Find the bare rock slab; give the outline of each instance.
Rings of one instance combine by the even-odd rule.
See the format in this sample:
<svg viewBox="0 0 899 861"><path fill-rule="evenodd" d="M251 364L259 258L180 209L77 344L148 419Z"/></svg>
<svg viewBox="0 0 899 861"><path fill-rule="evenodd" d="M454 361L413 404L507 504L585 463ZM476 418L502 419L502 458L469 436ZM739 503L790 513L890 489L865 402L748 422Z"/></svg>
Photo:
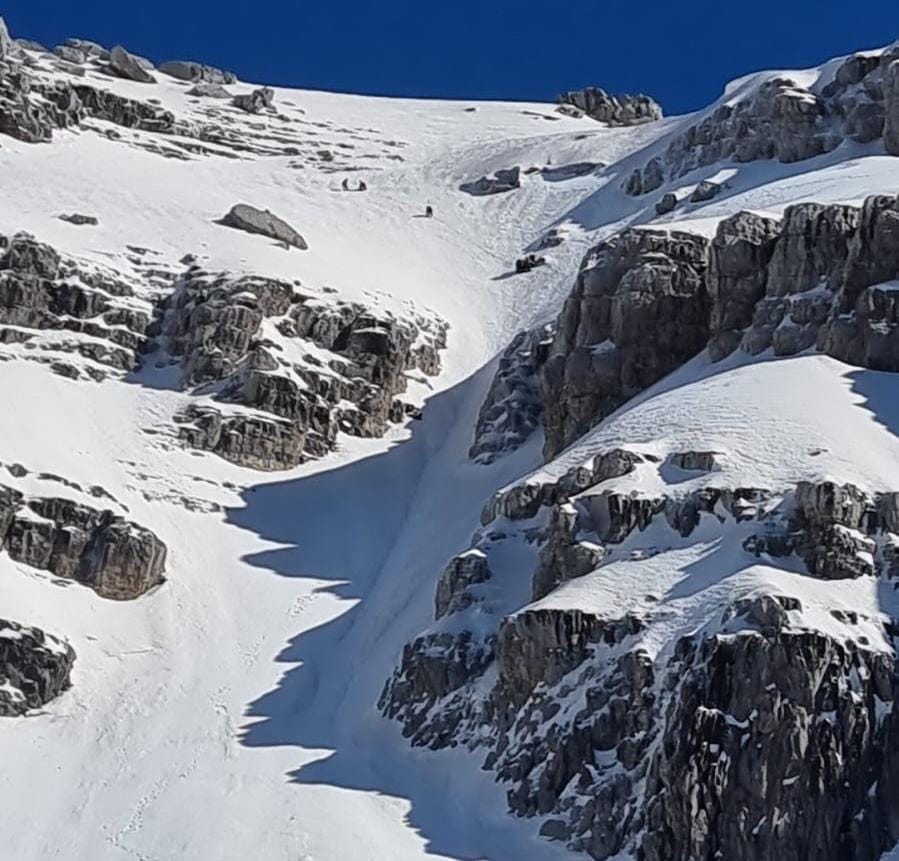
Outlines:
<svg viewBox="0 0 899 861"><path fill-rule="evenodd" d="M220 220L223 225L248 232L266 236L301 250L306 250L308 246L304 238L284 220L267 210L261 210L247 204L237 204Z"/></svg>

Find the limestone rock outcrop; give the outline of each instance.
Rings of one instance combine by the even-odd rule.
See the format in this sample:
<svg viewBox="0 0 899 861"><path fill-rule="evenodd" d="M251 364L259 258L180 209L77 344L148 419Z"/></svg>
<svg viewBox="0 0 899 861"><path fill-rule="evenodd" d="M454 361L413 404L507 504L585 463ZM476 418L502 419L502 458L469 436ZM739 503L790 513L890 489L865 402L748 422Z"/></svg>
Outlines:
<svg viewBox="0 0 899 861"><path fill-rule="evenodd" d="M50 635L38 628L26 626L4 619L0 619L0 717L13 717L23 715L31 710L41 708L67 690L70 686L70 674L75 658L75 652L69 644Z"/></svg>
<svg viewBox="0 0 899 861"><path fill-rule="evenodd" d="M386 312L376 313L361 304L323 301L300 294L288 283L254 276L237 277L192 269L185 275L181 289L167 303L161 331L168 352L181 359L188 387L217 382L214 401L194 405L183 415L180 436L191 446L212 451L240 464L268 470L289 468L308 458L323 456L335 446L338 432L361 436L380 436L392 422L403 420L412 412L396 398L406 389L406 372L415 369L430 375L439 371L439 350L444 346L446 325L423 315L407 320Z"/></svg>
<svg viewBox="0 0 899 861"><path fill-rule="evenodd" d="M90 269L74 260L62 257L56 250L21 232L12 237L0 237L0 342L32 343L38 348L30 358L39 358L39 353L74 354L90 361L85 367L88 372L103 376L100 366L114 372L129 372L139 364L139 355L146 347L153 309L149 300L136 298L132 287L115 273L94 267Z"/></svg>
<svg viewBox="0 0 899 861"><path fill-rule="evenodd" d="M683 233L628 229L590 250L585 258L573 290L566 301L556 325L556 333L540 375L544 404L545 456L552 456L638 392L665 376L705 347L709 334L711 303L706 286L708 242L699 236Z"/></svg>
<svg viewBox="0 0 899 861"><path fill-rule="evenodd" d="M475 437L468 456L478 463L490 463L504 454L519 448L539 426L543 408L537 373L547 356L555 328L550 324L519 333L501 356L492 384L479 414L475 430Z"/></svg>
<svg viewBox="0 0 899 861"><path fill-rule="evenodd" d="M264 87L253 91L249 94L242 94L238 95L233 98L233 104L237 107L249 113L258 113L265 109L272 108L274 97L274 91L270 88Z"/></svg>
<svg viewBox="0 0 899 861"><path fill-rule="evenodd" d="M631 95L626 94L617 96L609 94L601 88L589 87L581 90L565 92L557 97L557 102L562 105L572 105L594 119L615 126L632 126L654 121L662 118L662 107L654 100L645 94Z"/></svg>
<svg viewBox="0 0 899 861"><path fill-rule="evenodd" d="M61 498L26 498L12 488L0 487L0 545L13 560L86 585L102 597L114 600L132 600L163 582L167 548L152 532L109 511L99 511L81 503Z"/></svg>
<svg viewBox="0 0 899 861"><path fill-rule="evenodd" d="M835 72L832 80L821 88L806 89L789 78L774 76L762 81L756 88L736 99L724 100L698 122L672 138L664 152L633 173L626 182L626 193L637 195L649 192L668 180L674 180L696 169L727 159L741 163L772 158L784 163L801 161L831 152L845 139L865 143L882 138L888 154L899 155L899 52L894 47L877 56L859 54L849 57Z"/></svg>
<svg viewBox="0 0 899 861"><path fill-rule="evenodd" d="M143 83L155 83L155 79L144 67L148 64L127 51L121 46L115 46L109 53L109 68L116 76Z"/></svg>
<svg viewBox="0 0 899 861"><path fill-rule="evenodd" d="M514 486L500 493L485 511L472 549L454 558L439 580L435 625L407 646L378 703L383 713L399 722L411 743L437 749L461 746L481 752L484 767L506 786L510 811L541 820L540 833L601 861L623 854L660 861L715 857L875 861L899 836L892 769L899 751L893 708L898 679L892 654L860 633L857 613L835 610L830 614L846 635L813 624L800 599L761 587L718 593L701 618L684 621L681 636L667 630L673 618L667 607L653 613L653 595L639 612L601 599L602 611L582 609L558 587L628 558L615 548L630 546L630 565L641 566L632 537L665 522L687 537L703 522L705 541L713 528L755 536L746 546L770 560L780 556L803 559L806 577L819 579L893 577L899 493L869 494L851 485L807 481L779 494L756 488L725 488L712 483L664 498L645 497L616 483L637 469L666 469L669 465L701 475L716 467L715 452L678 450L666 458L611 449L551 484ZM525 543L535 543L533 603L509 612L495 588L481 589L491 576L490 555L516 530ZM615 574L596 581L614 589ZM447 608L456 622L446 631ZM498 616L493 631L482 620Z"/></svg>

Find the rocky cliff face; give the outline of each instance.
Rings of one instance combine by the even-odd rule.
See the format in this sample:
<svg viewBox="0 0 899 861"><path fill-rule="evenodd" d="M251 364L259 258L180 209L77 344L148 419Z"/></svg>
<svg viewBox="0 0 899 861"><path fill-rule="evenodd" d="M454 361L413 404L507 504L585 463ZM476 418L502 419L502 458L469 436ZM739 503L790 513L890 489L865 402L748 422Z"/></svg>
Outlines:
<svg viewBox="0 0 899 861"><path fill-rule="evenodd" d="M548 460L620 406L706 348L711 359L718 361L739 348L753 356L770 348L776 356L790 356L812 348L851 364L889 372L899 370L895 280L899 274L899 203L892 195L867 198L863 206L804 204L787 207L781 222L743 211L721 221L711 242L697 235L648 229L628 229L591 249L585 257L577 281L560 314L546 357L537 356L542 405L526 406L527 396L507 399L505 425L530 424L533 414L542 414ZM535 364L529 353L515 360L515 344L501 364L494 387L501 391L507 379L530 379ZM496 409L488 399L484 416Z"/></svg>
<svg viewBox="0 0 899 861"><path fill-rule="evenodd" d="M662 117L662 108L655 100L644 94L631 95L627 94L615 96L598 87L589 87L581 90L564 92L557 97L557 101L560 105L573 107L590 117L613 126L624 126L637 125L657 120Z"/></svg>
<svg viewBox="0 0 899 861"><path fill-rule="evenodd" d="M647 230L627 230L591 250L583 261L578 279L560 314L548 358L539 371L544 406L545 454L550 458L595 423L596 417L610 412L700 351L708 341L709 303L706 285L707 241L694 235Z"/></svg>
<svg viewBox="0 0 899 861"><path fill-rule="evenodd" d="M14 622L0 619L0 717L15 717L41 707L64 692L70 685L70 673L76 656L71 646L37 628L24 626Z"/></svg>
<svg viewBox="0 0 899 861"><path fill-rule="evenodd" d="M545 355L533 354L534 334L522 333L505 354L482 416L503 416L498 428L525 426L537 414L546 432L547 470L497 492L486 505L470 547L451 561L439 578L434 624L407 647L379 703L416 746L468 748L505 786L511 811L541 820L541 833L601 860L627 853L651 861L716 858L874 861L899 838L899 816L888 768L899 752L893 709L896 686L892 600L899 537L898 494L831 480L778 481L767 486L729 482L726 452L652 444L604 449L560 472L551 459L620 406L705 349L713 365L736 350L785 356L815 350L861 368L898 371L893 301L899 261L895 197L870 197L862 206L803 204L788 207L779 221L742 212L720 222L713 239L654 230L626 230L589 251ZM842 608L808 584L858 583L857 589L882 593L880 614ZM734 569L735 584L720 589L715 573ZM536 366L543 403L528 399Z"/></svg>
<svg viewBox="0 0 899 861"><path fill-rule="evenodd" d="M653 158L629 176L625 185L628 195L645 194L698 168L728 159L738 162L772 159L787 163L805 160L831 151L846 139L863 143L882 139L888 154L899 155L899 65L899 50L893 48L878 56L860 54L849 57L836 71L833 79L822 86L809 90L786 77L772 77L748 94L724 101L700 121L674 137L661 155Z"/></svg>
<svg viewBox="0 0 899 861"><path fill-rule="evenodd" d="M839 633L809 627L811 618L799 599L755 587L742 597L730 591L703 608L698 632L696 616L669 630L670 613L651 596L629 609L620 599L601 610L582 610L553 597L560 584L603 573L604 564L639 566L647 554L672 552L651 546L661 524L683 537L720 535L722 560L732 542L765 561L801 559L805 578L892 578L896 494L870 495L851 485L805 482L792 489L724 488L698 476L690 490L655 498L627 492L621 482L636 470L684 469L701 474L715 462L707 453L678 452L666 459L609 450L588 487L571 484L571 477L526 493L526 486L512 488L489 505L472 549L452 562L440 581L436 626L409 646L380 700L385 714L400 721L412 744L475 749L507 789L508 806L519 815L542 818L541 833L603 860L625 851L657 860L708 857L874 860L895 841L896 804L882 769L898 752L892 710L897 680L888 629L873 643L865 632L878 629L880 622L833 610ZM518 534L537 544L531 590L538 602L506 615L484 583L491 579L490 558ZM500 616L492 633L480 620Z"/></svg>
<svg viewBox="0 0 899 861"><path fill-rule="evenodd" d="M136 598L163 582L167 548L152 532L107 510L101 511L66 498L29 498L13 488L0 485L0 545L14 561L53 573L57 577L74 580L90 587L102 597L115 600L128 600Z"/></svg>
<svg viewBox="0 0 899 861"><path fill-rule="evenodd" d="M0 239L0 343L24 343L30 358L50 364L57 373L78 377L82 371L65 358L65 354L74 354L90 361L81 365L84 373L97 380L118 372L130 372L138 363L138 356L144 347L153 312L152 302L138 295L121 273L83 265L77 261L65 258L49 245L39 242L27 234L22 233Z"/></svg>

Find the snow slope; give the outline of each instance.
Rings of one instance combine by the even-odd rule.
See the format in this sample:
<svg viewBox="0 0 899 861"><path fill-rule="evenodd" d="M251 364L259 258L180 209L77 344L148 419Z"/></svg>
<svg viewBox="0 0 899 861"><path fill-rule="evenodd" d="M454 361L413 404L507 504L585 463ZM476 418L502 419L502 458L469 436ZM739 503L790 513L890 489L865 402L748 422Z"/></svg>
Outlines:
<svg viewBox="0 0 899 861"><path fill-rule="evenodd" d="M168 582L155 593L127 604L104 601L91 592L0 556L3 614L65 634L78 654L72 689L41 714L4 722L0 730L0 827L18 859L184 859L493 858L549 857L553 852L505 817L501 795L468 769L411 755L372 707L397 650L430 600L433 572L470 532L470 518L483 498L521 466L485 470L464 462L472 424L489 375L484 368L517 329L552 311L567 289L579 256L577 235L535 279L500 279L527 243L596 188L595 178L552 183L529 177L520 195L478 200L457 191L458 184L511 163L610 161L657 133L655 129L606 130L591 121L562 118L544 105L447 103L400 101L278 90L274 98L282 113L308 123L292 143L402 154L403 161L351 157L352 173L292 169L290 156L172 159L131 145L159 137L137 131L115 141L90 132L60 132L51 145L35 146L4 138L0 163L5 178L0 233L24 230L81 260L137 274L128 245L149 249L153 267L174 270L187 252L211 268L299 279L313 293L328 285L343 297L403 310L409 303L435 310L452 325L444 370L431 392L423 421L381 440L346 439L332 457L287 473L261 474L171 445L164 434L184 398L153 365L130 381L73 382L25 360L23 346L6 345L0 365L2 464L23 464L31 475L19 481L2 470L3 482L33 493L80 494L33 478L38 471L107 489L130 518L154 530L169 548ZM302 230L311 251L293 253L213 223L239 200L272 209ZM163 76L155 86L106 79L103 85L135 98L155 97L181 117L196 111L177 84ZM98 228L75 227L56 218L71 210L96 215ZM367 180L367 194L339 193L341 177ZM273 123L232 110L238 124ZM434 221L417 218L427 202L436 208Z"/></svg>
<svg viewBox="0 0 899 861"><path fill-rule="evenodd" d="M134 603L113 603L0 555L3 615L69 638L78 654L71 690L41 713L0 725L0 832L15 859L286 859L308 861L436 858L501 861L568 857L506 814L503 792L464 755L410 752L395 727L376 715L373 704L403 645L430 620L435 577L448 558L467 545L483 503L495 489L533 472L539 465L539 439L488 468L469 463L466 452L495 357L518 330L551 317L567 293L585 247L626 223L656 223L711 231L719 218L741 208L777 213L796 200L857 200L869 193L899 191L899 165L876 146L844 146L809 165L758 163L730 168L730 192L712 202L657 220L649 202L626 197L620 188L629 160L679 121L617 130L558 115L547 105L417 102L277 89L274 99L300 149L352 147L343 172L328 172L284 154L166 158L145 148L155 135L129 132L119 141L86 131L58 133L50 146L2 139L0 234L23 230L80 259L133 272L127 245L152 249L154 264L173 271L188 252L208 267L297 279L308 289L394 308L430 308L451 324L442 375L414 391L426 403L423 419L377 440L343 439L338 453L286 473L260 474L171 444L164 433L184 399L152 365L127 381L71 382L25 360L20 346L1 346L0 461L107 489L132 519L154 530L169 548L168 583ZM732 453L732 471L756 473L771 451L759 449L772 398L796 420L795 430L779 427L775 481L847 470L877 486L897 487L895 423L883 414L883 381L869 373L852 388L850 370L831 360L803 357L784 363L757 364L708 375L696 365L664 383L545 469L557 472L615 436L638 442L646 426L673 445L688 444L698 422ZM458 191L458 184L513 164L542 165L590 160L613 165L605 171L560 183L529 175L517 193L476 199ZM290 252L214 222L241 200L271 210L294 224L310 243L308 253ZM103 84L133 98L156 98L182 118L198 114L180 86L162 76L155 86L108 80ZM517 256L548 228L562 225L568 241L549 252L550 264L524 277L506 278ZM100 226L80 229L57 219L69 210L97 215ZM250 137L276 120L237 117L236 128ZM1 482L43 493L37 478L15 479L0 470ZM340 193L342 176L367 181L366 194ZM575 602L611 600L585 580ZM416 217L428 202L437 210L434 221Z"/></svg>

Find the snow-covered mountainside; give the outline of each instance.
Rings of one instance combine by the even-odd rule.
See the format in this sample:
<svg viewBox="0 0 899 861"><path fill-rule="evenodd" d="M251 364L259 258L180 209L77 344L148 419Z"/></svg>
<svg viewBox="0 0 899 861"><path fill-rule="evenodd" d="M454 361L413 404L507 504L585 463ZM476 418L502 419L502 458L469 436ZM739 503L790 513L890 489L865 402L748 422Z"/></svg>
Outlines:
<svg viewBox="0 0 899 861"><path fill-rule="evenodd" d="M801 72L760 73L731 84L717 104L691 117L665 118L649 97L612 97L595 88L563 94L558 105L393 100L261 87L191 61L160 64L74 38L52 51L9 37L0 21L0 541L0 830L14 859L483 859L875 861L899 842L899 718L895 718L899 543L899 50L869 51Z"/></svg>

